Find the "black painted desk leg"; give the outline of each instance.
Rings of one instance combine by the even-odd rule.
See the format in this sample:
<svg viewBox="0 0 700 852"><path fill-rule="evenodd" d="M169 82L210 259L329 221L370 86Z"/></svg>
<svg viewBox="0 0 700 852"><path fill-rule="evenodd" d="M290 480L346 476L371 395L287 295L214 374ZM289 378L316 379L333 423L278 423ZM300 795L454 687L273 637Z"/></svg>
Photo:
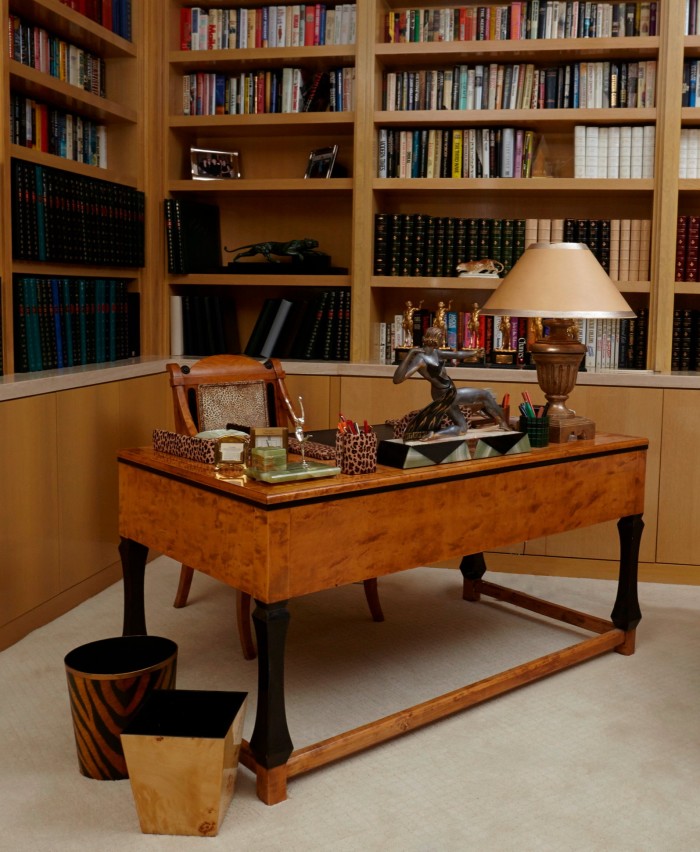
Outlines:
<svg viewBox="0 0 700 852"><path fill-rule="evenodd" d="M625 643L616 650L620 653L628 655L634 653L635 637L635 629L641 619L641 612L639 606L637 588L638 558L641 537L644 526L642 514L622 517L618 522L618 529L620 544L620 566L617 595L611 616L614 625L628 634Z"/></svg>
<svg viewBox="0 0 700 852"><path fill-rule="evenodd" d="M478 601L480 598L480 593L478 587L478 582L483 576L487 569L483 553L478 553L464 556L461 561L460 566L460 570L463 576L463 599L470 601Z"/></svg>
<svg viewBox="0 0 700 852"><path fill-rule="evenodd" d="M148 547L129 539L121 538L119 549L122 563L123 579L124 603L123 635L146 635L144 596L144 578Z"/></svg>
<svg viewBox="0 0 700 852"><path fill-rule="evenodd" d="M286 635L289 621L289 614L286 601L270 604L265 604L257 600L253 615L258 651L258 688L257 707L254 728L250 741L250 749L257 763L257 794L266 804L274 804L286 799L286 763L293 750L293 744L287 726L284 691L284 659Z"/></svg>

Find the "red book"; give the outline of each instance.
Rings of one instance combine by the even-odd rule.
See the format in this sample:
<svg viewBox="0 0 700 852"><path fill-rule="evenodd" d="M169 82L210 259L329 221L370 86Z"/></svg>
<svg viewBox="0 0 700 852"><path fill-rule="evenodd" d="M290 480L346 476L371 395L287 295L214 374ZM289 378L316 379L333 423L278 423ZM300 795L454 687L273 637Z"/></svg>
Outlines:
<svg viewBox="0 0 700 852"><path fill-rule="evenodd" d="M304 24L304 46L314 46L314 37L316 13L314 4L310 4L306 6Z"/></svg>
<svg viewBox="0 0 700 852"><path fill-rule="evenodd" d="M191 50L191 16L189 8L182 8L180 14L180 50ZM111 26L111 18L110 20L110 28Z"/></svg>

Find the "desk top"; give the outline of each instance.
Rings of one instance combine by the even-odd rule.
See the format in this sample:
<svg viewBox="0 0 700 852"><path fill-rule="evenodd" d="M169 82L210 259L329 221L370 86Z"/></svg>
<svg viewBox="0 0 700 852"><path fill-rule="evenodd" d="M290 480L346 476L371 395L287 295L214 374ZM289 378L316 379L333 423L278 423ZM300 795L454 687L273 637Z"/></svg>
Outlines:
<svg viewBox="0 0 700 852"><path fill-rule="evenodd" d="M592 439L550 445L545 448L537 448L528 453L502 456L405 470L379 465L374 473L353 476L340 474L335 477L271 485L231 471L219 472L211 465L190 461L145 447L121 450L118 454L118 462L152 471L164 476L204 487L239 500L269 508L287 505L291 503L322 500L355 493L392 490L436 482L498 474L509 470L554 465L588 457L646 450L649 444L646 438L600 433Z"/></svg>

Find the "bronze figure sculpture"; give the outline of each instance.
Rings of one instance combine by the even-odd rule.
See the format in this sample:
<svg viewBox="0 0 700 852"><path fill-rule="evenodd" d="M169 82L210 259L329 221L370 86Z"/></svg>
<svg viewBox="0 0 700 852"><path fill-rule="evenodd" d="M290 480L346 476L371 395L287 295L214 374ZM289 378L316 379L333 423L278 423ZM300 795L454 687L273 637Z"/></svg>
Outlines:
<svg viewBox="0 0 700 852"><path fill-rule="evenodd" d="M442 332L432 325L425 333L422 347L413 347L396 369L393 378L395 384L401 383L416 372L431 383L432 402L416 414L408 424L404 433L404 440L429 440L435 437L461 436L467 433L469 424L460 406L470 407L474 412L483 410L494 419L501 429L511 431L503 411L490 390L464 387L458 389L446 371L446 361L466 360L474 355L474 350L440 350ZM453 421L452 425L440 426L445 414Z"/></svg>

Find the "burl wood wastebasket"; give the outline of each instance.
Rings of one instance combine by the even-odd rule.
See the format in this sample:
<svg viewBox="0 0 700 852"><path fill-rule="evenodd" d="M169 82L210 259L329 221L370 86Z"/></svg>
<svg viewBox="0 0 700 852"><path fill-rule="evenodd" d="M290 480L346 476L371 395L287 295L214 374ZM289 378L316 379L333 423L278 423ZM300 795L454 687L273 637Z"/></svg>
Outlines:
<svg viewBox="0 0 700 852"><path fill-rule="evenodd" d="M171 690L153 694L140 712L124 730L121 738L141 829L144 833L172 835L213 836L217 834L234 793L247 697L247 692L187 690Z"/></svg>
<svg viewBox="0 0 700 852"><path fill-rule="evenodd" d="M64 658L80 772L87 777L100 780L121 780L128 776L120 739L122 730L141 708L153 690L169 690L175 688L178 644L169 639L154 635L110 637L85 644L68 653Z"/></svg>

